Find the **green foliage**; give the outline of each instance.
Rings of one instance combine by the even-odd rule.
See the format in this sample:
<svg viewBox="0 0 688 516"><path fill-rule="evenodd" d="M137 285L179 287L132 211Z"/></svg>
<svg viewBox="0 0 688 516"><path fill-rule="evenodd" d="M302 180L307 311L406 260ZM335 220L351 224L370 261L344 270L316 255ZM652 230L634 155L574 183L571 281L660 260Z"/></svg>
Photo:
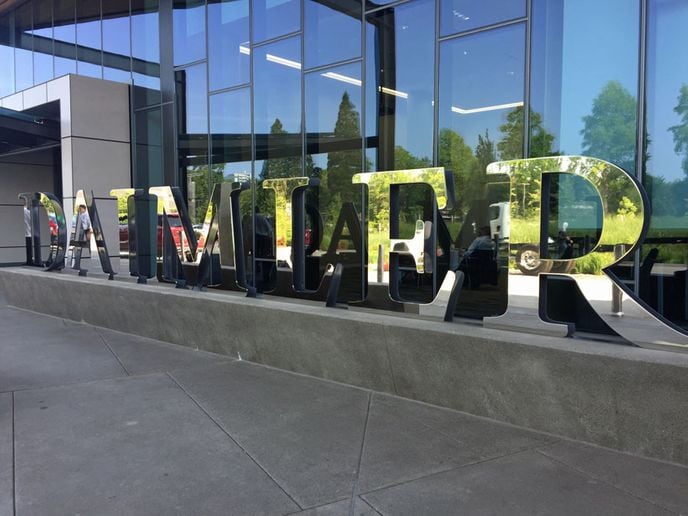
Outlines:
<svg viewBox="0 0 688 516"><path fill-rule="evenodd" d="M619 202L619 206L617 210L617 214L622 216L629 215L634 216L638 212L638 208L627 196L623 196Z"/></svg>
<svg viewBox="0 0 688 516"><path fill-rule="evenodd" d="M583 118L584 126L581 132L583 137L582 148L584 154L609 161L629 172L635 172L636 132L637 106L635 98L618 81L610 81L604 87L600 93L594 100L591 114ZM601 182L600 191L606 213L612 213L618 205L627 182L620 178L611 182Z"/></svg>
<svg viewBox="0 0 688 516"><path fill-rule="evenodd" d="M614 262L614 257L613 253L593 253L595 254L590 254L577 259L574 273L583 274L599 275L603 274L603 269Z"/></svg>

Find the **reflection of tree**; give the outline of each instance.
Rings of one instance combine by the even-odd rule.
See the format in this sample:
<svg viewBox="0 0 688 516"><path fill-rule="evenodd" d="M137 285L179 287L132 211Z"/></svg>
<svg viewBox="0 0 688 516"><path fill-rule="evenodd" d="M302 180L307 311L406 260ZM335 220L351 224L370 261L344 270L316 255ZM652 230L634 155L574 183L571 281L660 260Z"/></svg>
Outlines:
<svg viewBox="0 0 688 516"><path fill-rule="evenodd" d="M485 170L479 171L475 164L475 158L470 147L466 144L464 139L453 130L446 128L440 130L439 141L439 164L452 171L454 178L455 188L460 210L467 210L467 203L471 200L477 198L480 193L481 186L484 182Z"/></svg>
<svg viewBox="0 0 688 516"><path fill-rule="evenodd" d="M195 212L189 214L194 224L202 223L204 221L212 188L215 183L222 183L224 180L223 172L224 168L223 164L216 164L211 167L210 178L210 184L208 181L207 172L208 168L207 165L195 166L188 173L188 178L195 183Z"/></svg>
<svg viewBox="0 0 688 516"><path fill-rule="evenodd" d="M603 88L599 95L594 99L592 111L590 115L583 117L584 127L581 133L583 137L583 154L612 162L627 171L631 172L635 170L636 130L636 100L618 81L610 81ZM622 195L621 188L626 184L621 180L614 182L600 183L600 190L606 213L614 213L618 207Z"/></svg>
<svg viewBox="0 0 688 516"><path fill-rule="evenodd" d="M295 151L292 156L277 158L269 158L264 161L261 173L261 180L280 178L297 177L305 175L310 176L313 174L314 166L312 159L309 155L306 160L306 172L304 175L302 164L300 146ZM268 191L259 186L256 190L256 205L261 213L271 213L275 210L271 205L273 197ZM279 118L276 118L270 129L269 147L273 148L282 147L286 144L279 141L280 135L284 135L288 134Z"/></svg>
<svg viewBox="0 0 688 516"><path fill-rule="evenodd" d="M350 198L353 191L351 187L351 177L361 171L361 151L359 142L358 148L354 150L331 152L327 155L327 188L330 194L339 194L342 201L354 200ZM356 107L349 97L349 94L345 91L339 104L339 110L334 128L334 138L356 139L361 137L361 127L360 118Z"/></svg>
<svg viewBox="0 0 688 516"><path fill-rule="evenodd" d="M668 129L673 133L674 147L675 153L683 155L682 166L684 173L688 176L688 84L683 84L680 89L677 105L674 107L674 111L681 117L681 123L671 127Z"/></svg>
<svg viewBox="0 0 688 516"><path fill-rule="evenodd" d="M502 139L497 143L497 149L499 152L501 160L506 160L519 159L523 157L523 141L524 133L523 129L524 121L524 109L522 106L516 108L507 114L506 123L501 125L499 129L503 135ZM543 157L550 156L555 154L552 149L552 145L554 141L554 135L545 130L542 124L542 116L538 113L531 110L529 114L530 136L529 157Z"/></svg>

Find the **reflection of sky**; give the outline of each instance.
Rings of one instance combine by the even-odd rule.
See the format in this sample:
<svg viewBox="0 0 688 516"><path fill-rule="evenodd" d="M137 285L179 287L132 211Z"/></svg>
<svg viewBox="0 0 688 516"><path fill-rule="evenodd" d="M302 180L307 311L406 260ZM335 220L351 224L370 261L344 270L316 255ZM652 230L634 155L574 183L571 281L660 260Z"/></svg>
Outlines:
<svg viewBox="0 0 688 516"><path fill-rule="evenodd" d="M563 33L560 149L568 154L581 154L583 117L591 113L593 100L610 80L618 81L633 97L637 98L638 41L639 11L638 0L565 0Z"/></svg>
<svg viewBox="0 0 688 516"><path fill-rule="evenodd" d="M351 84L361 79L360 64L352 64L311 73L306 76L305 86L306 110L306 132L311 133L333 133L338 116L339 106L346 91L355 110L360 113L361 105L361 85ZM352 82L344 82L350 78Z"/></svg>
<svg viewBox="0 0 688 516"><path fill-rule="evenodd" d="M270 133L270 128L277 118L281 121L284 132L298 133L301 128L301 90L300 69L292 67L300 63L301 50L300 37L294 37L257 48L253 50L254 64L254 120L256 133ZM275 58L281 61L275 63Z"/></svg>
<svg viewBox="0 0 688 516"><path fill-rule="evenodd" d="M648 150L651 158L648 164L648 173L662 176L669 180L681 179L685 176L681 167L681 156L675 153L673 135L668 128L681 122L681 118L673 110L677 103L681 85L688 84L688 61L684 51L677 50L685 47L685 32L688 25L688 4L683 0L657 0L650 3L650 17L648 63L648 130L651 143Z"/></svg>
<svg viewBox="0 0 688 516"><path fill-rule="evenodd" d="M361 53L361 39L360 14L346 14L330 8L317 1L307 0L305 4L304 20L305 28L304 33L306 37L305 52L305 64L307 68L325 65L331 63L359 57Z"/></svg>
<svg viewBox="0 0 688 516"><path fill-rule="evenodd" d="M477 34L443 42L440 51L440 128L451 128L464 137L466 143L474 150L478 142L478 135L483 134L488 128L491 139L496 142L502 137L498 127L505 122L509 109L498 109L472 114L460 114L452 111L452 107L463 109L474 109L523 101L525 27L522 23L485 33Z"/></svg>

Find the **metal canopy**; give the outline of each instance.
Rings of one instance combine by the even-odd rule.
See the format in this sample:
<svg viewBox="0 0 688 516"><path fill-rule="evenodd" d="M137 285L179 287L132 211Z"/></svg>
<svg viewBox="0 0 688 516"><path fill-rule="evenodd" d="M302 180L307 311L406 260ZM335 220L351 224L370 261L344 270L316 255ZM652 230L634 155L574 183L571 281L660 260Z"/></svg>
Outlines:
<svg viewBox="0 0 688 516"><path fill-rule="evenodd" d="M34 114L29 114L5 108L0 108L0 155L18 151L56 145L60 143L60 126L58 120Z"/></svg>

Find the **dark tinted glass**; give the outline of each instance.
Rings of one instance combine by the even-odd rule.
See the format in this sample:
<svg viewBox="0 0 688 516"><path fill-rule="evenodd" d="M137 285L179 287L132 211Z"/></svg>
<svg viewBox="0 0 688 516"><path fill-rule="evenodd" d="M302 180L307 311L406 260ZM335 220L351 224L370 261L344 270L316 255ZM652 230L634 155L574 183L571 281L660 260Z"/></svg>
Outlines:
<svg viewBox="0 0 688 516"><path fill-rule="evenodd" d="M341 262L344 266L344 272L341 297L351 300L362 299L362 276L360 272L364 258L362 237L355 241L348 231L353 223L359 224L358 217L347 222L347 230L343 234L334 234L339 217L361 213L361 187L352 185L352 176L362 171L361 108L362 98L361 64L357 63L308 73L305 77L307 168L312 170L312 174L320 179L320 187L307 198L309 205L317 211L318 217L322 222L322 241L314 244L307 263L307 276L310 280L309 288L316 289L327 264Z"/></svg>
<svg viewBox="0 0 688 516"><path fill-rule="evenodd" d="M32 8L31 3L26 3L16 10L14 14L15 18L14 30L15 46L15 78L17 91L23 90L33 85L33 63Z"/></svg>
<svg viewBox="0 0 688 516"><path fill-rule="evenodd" d="M205 28L206 24L205 17L205 0L174 0L173 23L173 32L174 62L175 66L181 65L205 58Z"/></svg>
<svg viewBox="0 0 688 516"><path fill-rule="evenodd" d="M101 23L100 2L95 2L91 0L77 0L77 25L76 29L77 33L77 73L98 78L102 78L102 34Z"/></svg>
<svg viewBox="0 0 688 516"><path fill-rule="evenodd" d="M466 251L483 233L483 229L499 225L500 212L508 212L508 184L495 182L485 174L486 165L498 159L510 159L522 157L523 141L523 117L525 30L524 23L444 41L440 47L439 147L438 163L453 172L457 202L454 210L443 212L439 238L442 261L455 259L467 274L471 274L475 265ZM477 317L504 312L506 302L506 277L508 270L508 256L505 238L498 235L499 245L481 266L499 273L489 281L474 283L472 288L462 290L458 311L461 315Z"/></svg>
<svg viewBox="0 0 688 516"><path fill-rule="evenodd" d="M255 0L253 3L253 41L258 42L270 39L300 30L300 0Z"/></svg>
<svg viewBox="0 0 688 516"><path fill-rule="evenodd" d="M305 42L305 60L306 68L311 68L358 57L361 55L361 28L360 24L361 12L360 2L324 4L313 0L305 0L304 28Z"/></svg>
<svg viewBox="0 0 688 516"><path fill-rule="evenodd" d="M440 31L442 36L465 31L525 16L526 12L526 0L440 0Z"/></svg>
<svg viewBox="0 0 688 516"><path fill-rule="evenodd" d="M147 188L154 185L163 185L162 148L161 126L162 120L160 107L135 113L135 131L136 155L133 181L136 188Z"/></svg>
<svg viewBox="0 0 688 516"><path fill-rule="evenodd" d="M134 99L135 107L150 105L160 102L160 65L158 7L158 0L131 0L131 33L133 80L135 86Z"/></svg>
<svg viewBox="0 0 688 516"><path fill-rule="evenodd" d="M368 117L366 127L368 146L375 150L375 166L377 170L386 170L414 168L431 164L433 155L433 135L434 53L435 38L434 31L434 2L430 0L422 0L382 10L367 16L367 48L368 70L366 92Z"/></svg>
<svg viewBox="0 0 688 516"><path fill-rule="evenodd" d="M651 199L652 215L648 236L642 249L639 294L644 301L675 323L685 327L688 320L688 307L686 303L688 248L685 237L688 233L688 127L688 63L677 50L685 46L684 30L688 21L688 4L678 0L652 0L649 4L647 86L647 145L643 182Z"/></svg>
<svg viewBox="0 0 688 516"><path fill-rule="evenodd" d="M54 28L54 73L56 77L71 73L76 73L76 25L75 20L76 8L74 0L55 0L53 6Z"/></svg>
<svg viewBox="0 0 688 516"><path fill-rule="evenodd" d="M33 59L34 71L34 83L37 84L45 82L53 78L53 42L52 13L52 0L34 0L33 5L33 22L34 26L33 33L34 61Z"/></svg>
<svg viewBox="0 0 688 516"><path fill-rule="evenodd" d="M103 37L103 62L104 68L103 73L105 79L126 82L131 82L131 58L129 4L129 0L114 0L103 3L102 25Z"/></svg>
<svg viewBox="0 0 688 516"><path fill-rule="evenodd" d="M5 75L2 81L0 81L0 96L5 96L15 92L14 75L14 57L13 38L12 21L11 16L7 15L0 18L0 69L5 70Z"/></svg>
<svg viewBox="0 0 688 516"><path fill-rule="evenodd" d="M216 0L208 3L208 46L210 73L210 90L216 90L242 84L248 83L250 62L249 23L248 0L230 0L220 1Z"/></svg>

